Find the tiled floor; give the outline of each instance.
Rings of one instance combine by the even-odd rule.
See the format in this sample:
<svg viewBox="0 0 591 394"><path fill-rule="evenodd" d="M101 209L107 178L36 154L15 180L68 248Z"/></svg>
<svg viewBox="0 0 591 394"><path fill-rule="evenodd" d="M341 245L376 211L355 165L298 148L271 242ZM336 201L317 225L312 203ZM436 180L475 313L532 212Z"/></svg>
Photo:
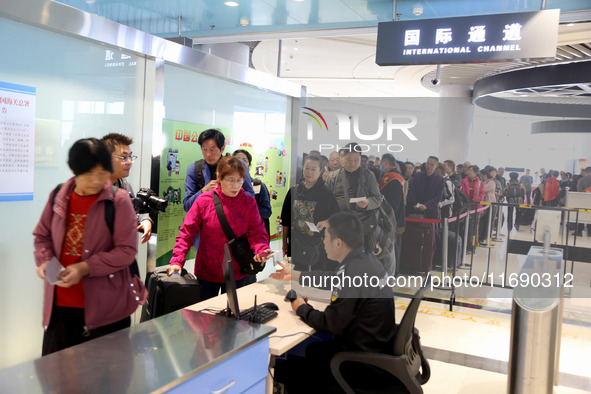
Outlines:
<svg viewBox="0 0 591 394"><path fill-rule="evenodd" d="M452 312L445 300L449 298L450 291L427 292L416 319L416 326L420 331L421 340L431 364L432 375L430 380L424 387L425 393L492 393L507 392L507 371L510 354L512 292L507 289L487 287L478 298L457 298L461 306L455 305ZM555 393L576 393L591 392L591 369L589 359L591 352L591 298L568 298L568 293L563 302L563 319L561 341L559 386L555 387ZM496 275L505 271L506 235L501 232L500 241L493 242L491 248L479 247L470 266L458 270L456 276L465 272L479 276L493 271ZM574 266L573 283L576 289L584 289L588 295L591 282L591 264L576 262ZM526 256L509 254L507 264L507 274L518 272ZM521 226L520 230L513 230L510 235L512 239L533 240L534 234L529 227ZM397 319L401 318L410 299L396 296ZM591 247L591 238L585 236L577 238L577 246ZM567 266L568 273L572 269L570 261ZM432 275L442 274L433 270ZM573 241L571 234L569 245Z"/></svg>
<svg viewBox="0 0 591 394"><path fill-rule="evenodd" d="M482 394L507 392L507 372L510 355L511 312L513 300L512 290L500 287L499 274L518 273L526 259L524 255L509 254L506 262L506 230L502 230L498 240L491 243L491 247L478 247L474 256L467 256L466 267L457 270L456 275L464 274L488 277L492 272L497 287L483 286L476 297L464 298L458 297L452 312L449 306L450 291L442 290L428 291L422 301L416 321L416 326L420 331L421 341L431 366L431 379L423 386L425 393L475 393ZM591 350L591 264L579 262L567 262L567 272L572 272L575 290L584 290L583 298L569 298L569 291L563 301L563 318L559 367L559 386L554 386L554 392L559 394L591 392L591 367L589 361ZM533 241L535 234L527 225L517 230L513 229L510 235L511 239ZM410 300L403 296L396 296L397 320L401 319ZM591 237L585 235L576 239L576 245L591 248ZM266 277L273 269L273 265L269 263L267 269L259 275ZM400 287L398 294L410 294L414 290ZM574 239L571 233L568 244L572 246ZM431 275L441 275L441 272L431 271Z"/></svg>

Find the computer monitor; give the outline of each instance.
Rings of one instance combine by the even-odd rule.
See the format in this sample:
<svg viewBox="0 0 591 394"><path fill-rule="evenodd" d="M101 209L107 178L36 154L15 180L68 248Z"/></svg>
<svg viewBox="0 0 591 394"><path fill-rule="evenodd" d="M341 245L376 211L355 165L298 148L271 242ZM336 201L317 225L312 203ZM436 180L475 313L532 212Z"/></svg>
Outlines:
<svg viewBox="0 0 591 394"><path fill-rule="evenodd" d="M226 316L230 317L234 317L238 320L240 315L234 274L232 260L227 242L224 246L224 256L222 266L224 278L227 297L227 301L228 307L226 311Z"/></svg>

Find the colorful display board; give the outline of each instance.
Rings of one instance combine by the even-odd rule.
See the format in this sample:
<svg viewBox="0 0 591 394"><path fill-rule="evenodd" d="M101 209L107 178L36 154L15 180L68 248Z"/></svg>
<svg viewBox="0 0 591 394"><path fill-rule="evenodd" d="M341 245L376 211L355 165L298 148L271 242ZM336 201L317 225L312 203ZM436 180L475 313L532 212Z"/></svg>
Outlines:
<svg viewBox="0 0 591 394"><path fill-rule="evenodd" d="M162 130L167 141L161 153L160 172L159 197L167 199L169 203L166 212L158 214L158 231L156 257L156 265L161 266L169 263L179 230L182 225L185 215L182 202L185 195L184 185L187 166L203 157L198 141L199 133L214 126L169 120L164 120ZM271 239L281 238L281 228L279 221L282 205L289 187L290 141L289 137L274 135L252 135L248 137L236 137L229 128L219 128L226 137L226 145L222 154L231 154L237 149L243 149L249 152L253 158L250 168L250 177L261 179L269 191L272 210L270 221ZM196 251L192 248L186 259L194 258Z"/></svg>

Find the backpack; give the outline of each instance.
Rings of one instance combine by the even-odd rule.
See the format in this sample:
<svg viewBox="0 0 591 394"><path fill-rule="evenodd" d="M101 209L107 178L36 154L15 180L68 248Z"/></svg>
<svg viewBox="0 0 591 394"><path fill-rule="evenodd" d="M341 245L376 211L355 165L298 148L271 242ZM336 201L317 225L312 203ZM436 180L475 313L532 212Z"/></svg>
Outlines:
<svg viewBox="0 0 591 394"><path fill-rule="evenodd" d="M201 160L195 161L195 174L196 186L195 190L200 191L205 185L205 180L203 174L203 170L205 166L205 161L206 160L202 159Z"/></svg>
<svg viewBox="0 0 591 394"><path fill-rule="evenodd" d="M509 203L516 204L523 204L524 200L524 198L522 195L520 185L519 183L513 184L515 183L509 183L508 188L507 195L507 199Z"/></svg>
<svg viewBox="0 0 591 394"><path fill-rule="evenodd" d="M397 226L394 210L384 197L380 193L381 201L380 206L375 209L362 212L352 211L360 220L362 224L364 236L364 244L366 252L372 254L382 262L387 272L391 273L395 272L395 260L393 263L391 258L395 253ZM342 179L344 192L346 201L349 201L348 190L348 185L344 173L340 172L339 175ZM360 184L365 184L370 171L367 169L361 172L359 180Z"/></svg>
<svg viewBox="0 0 591 394"><path fill-rule="evenodd" d="M112 200L105 200L105 206L104 211L105 221L109 230L112 236L114 233L114 226L115 210L114 205ZM132 278L135 274L139 277L140 273L138 264L136 259L134 257L134 260L129 267ZM63 185L63 183L59 183L53 191L51 197L51 202L53 207L55 202L55 198L57 194ZM114 198L119 187L113 184L113 196Z"/></svg>
<svg viewBox="0 0 591 394"><path fill-rule="evenodd" d="M452 217L458 216L463 206L467 204L469 200L468 199L466 195L461 191L461 188L456 187L454 190L454 202L452 206Z"/></svg>

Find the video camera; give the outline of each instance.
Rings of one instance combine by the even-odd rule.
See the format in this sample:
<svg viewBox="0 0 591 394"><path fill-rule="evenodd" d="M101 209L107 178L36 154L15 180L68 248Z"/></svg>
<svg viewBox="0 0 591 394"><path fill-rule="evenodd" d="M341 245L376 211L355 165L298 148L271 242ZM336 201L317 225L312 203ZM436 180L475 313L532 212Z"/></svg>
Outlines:
<svg viewBox="0 0 591 394"><path fill-rule="evenodd" d="M158 198L155 192L148 188L141 188L137 193L135 198L130 193L135 210L137 214L151 213L156 214L159 212L165 212L166 208L168 204L168 201L164 199Z"/></svg>

